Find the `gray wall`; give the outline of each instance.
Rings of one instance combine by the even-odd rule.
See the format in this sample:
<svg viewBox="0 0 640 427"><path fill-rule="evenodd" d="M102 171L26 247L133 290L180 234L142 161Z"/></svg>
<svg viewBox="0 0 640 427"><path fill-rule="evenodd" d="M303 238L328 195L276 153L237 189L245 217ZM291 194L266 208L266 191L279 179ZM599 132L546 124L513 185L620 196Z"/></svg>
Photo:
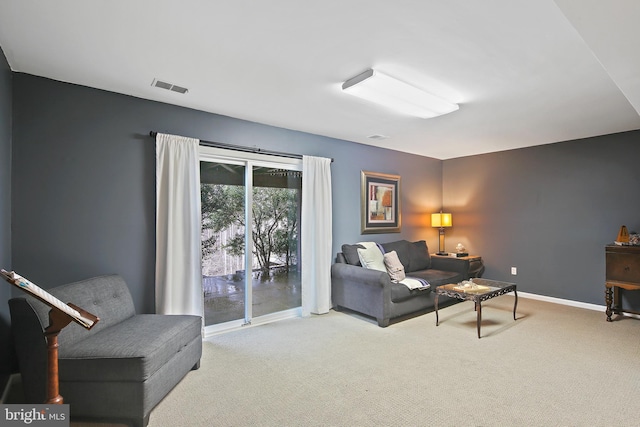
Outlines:
<svg viewBox="0 0 640 427"><path fill-rule="evenodd" d="M0 267L11 271L11 135L12 101L12 74L3 52L0 47ZM3 374L7 374L11 369L12 361L8 345L3 344L9 341L9 331L10 317L7 302L11 295L11 285L3 280L0 283L0 394L4 387Z"/></svg>
<svg viewBox="0 0 640 427"><path fill-rule="evenodd" d="M335 158L332 168L334 203L333 245L335 254L342 243L366 240L426 239L431 249L437 248L437 231L429 227L429 214L443 206L454 213L454 227L447 230L447 249L452 250L458 240L483 257L487 266L486 277L510 280L509 267L518 266L517 282L522 291L603 305L604 245L614 240L621 224L640 231L638 188L637 141L640 133L635 132L443 161L307 134L17 73L13 73L13 88L7 66L3 66L0 102L0 149L6 160L12 154L12 246L9 252L5 238L0 243L5 264L46 288L100 274L119 273L129 283L138 312L154 312L155 190L155 147L147 132L153 130L228 143ZM397 174L402 175L402 232L394 234L360 235L360 170ZM2 177L0 232L9 237L7 176ZM0 287L0 316L6 316L7 287ZM9 119L13 113L13 134Z"/></svg>
<svg viewBox="0 0 640 427"><path fill-rule="evenodd" d="M472 252L483 256L486 267L485 277L516 281L521 291L582 302L604 305L604 290L605 270L604 246L615 241L621 225L626 225L630 231L640 231L640 171L639 154L640 130L574 141L443 161L444 206L454 213L454 226L447 231L447 247L451 251L459 240ZM631 305L638 307L638 295L629 294ZM510 276L511 266L517 266L518 276Z"/></svg>
<svg viewBox="0 0 640 427"><path fill-rule="evenodd" d="M411 240L426 239L431 247L437 246L437 232L429 227L426 214L440 208L442 193L442 162L438 160L292 131L27 75L15 73L14 77L13 182L13 269L45 288L96 275L116 272L122 275L130 286L137 309L141 312L154 312L155 202L155 150L153 140L147 135L151 130L246 146L335 158L332 169L334 223L333 230L334 253L338 251L341 244L365 240L389 241L404 238ZM361 236L360 231L360 173L362 169L401 175L403 224L401 233Z"/></svg>

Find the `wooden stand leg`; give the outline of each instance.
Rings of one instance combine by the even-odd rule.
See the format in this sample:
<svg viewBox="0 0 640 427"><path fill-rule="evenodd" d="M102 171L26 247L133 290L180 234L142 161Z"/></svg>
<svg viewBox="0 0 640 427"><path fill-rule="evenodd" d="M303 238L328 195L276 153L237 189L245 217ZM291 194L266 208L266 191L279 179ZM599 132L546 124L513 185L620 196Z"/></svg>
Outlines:
<svg viewBox="0 0 640 427"><path fill-rule="evenodd" d="M47 374L47 397L46 404L63 404L63 399L59 392L58 354L58 335L61 330L71 322L71 318L67 315L56 309L52 309L49 313L49 325L45 330L45 334L47 342L48 361Z"/></svg>
<svg viewBox="0 0 640 427"><path fill-rule="evenodd" d="M48 356L48 364L47 373L48 377L47 388L47 397L46 404L63 404L63 399L59 392L58 361L58 333L46 335Z"/></svg>

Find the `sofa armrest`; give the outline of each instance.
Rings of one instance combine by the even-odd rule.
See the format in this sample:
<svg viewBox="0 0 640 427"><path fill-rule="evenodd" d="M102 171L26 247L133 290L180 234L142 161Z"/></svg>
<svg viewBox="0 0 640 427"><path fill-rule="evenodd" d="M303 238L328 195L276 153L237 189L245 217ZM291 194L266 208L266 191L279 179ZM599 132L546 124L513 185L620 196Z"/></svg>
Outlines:
<svg viewBox="0 0 640 427"><path fill-rule="evenodd" d="M465 280L469 279L469 272L470 264L469 260L462 259L451 257L431 257L431 268L439 270L448 271L454 272L462 274Z"/></svg>
<svg viewBox="0 0 640 427"><path fill-rule="evenodd" d="M27 403L43 403L46 399L47 369L48 360L46 340L44 334L44 327L30 302L25 297L17 297L9 300L12 334L20 371L22 375L22 386Z"/></svg>
<svg viewBox="0 0 640 427"><path fill-rule="evenodd" d="M377 319L379 325L383 327L388 326L391 313L391 295L392 283L388 273L347 264L336 263L332 265L332 303L337 310L342 307L354 310Z"/></svg>
<svg viewBox="0 0 640 427"><path fill-rule="evenodd" d="M334 263L331 268L332 280L347 281L353 281L370 286L378 287L391 286L391 282L389 273L348 264L338 263Z"/></svg>

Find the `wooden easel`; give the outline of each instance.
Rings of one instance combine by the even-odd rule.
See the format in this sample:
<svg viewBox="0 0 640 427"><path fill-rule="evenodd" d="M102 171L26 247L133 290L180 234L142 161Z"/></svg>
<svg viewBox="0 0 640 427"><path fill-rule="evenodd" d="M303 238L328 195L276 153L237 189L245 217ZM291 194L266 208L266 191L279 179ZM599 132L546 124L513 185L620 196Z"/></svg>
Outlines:
<svg viewBox="0 0 640 427"><path fill-rule="evenodd" d="M47 398L44 404L63 404L63 398L59 393L58 352L58 336L62 329L73 321L79 324L88 330L92 328L100 319L96 316L70 303L66 304L61 301L49 293L14 272L9 272L3 269L0 274L10 283L22 290L30 294L42 302L51 307L49 314L49 326L45 329L44 333L47 343L48 362L47 371Z"/></svg>

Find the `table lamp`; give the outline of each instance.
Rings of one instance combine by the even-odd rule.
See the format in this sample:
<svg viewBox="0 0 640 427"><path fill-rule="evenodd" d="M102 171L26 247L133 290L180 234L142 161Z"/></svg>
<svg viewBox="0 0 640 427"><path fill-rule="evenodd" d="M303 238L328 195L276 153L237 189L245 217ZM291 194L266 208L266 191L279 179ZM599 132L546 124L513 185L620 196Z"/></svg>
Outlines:
<svg viewBox="0 0 640 427"><path fill-rule="evenodd" d="M452 227L452 217L451 213L445 213L441 212L431 214L431 227L439 227L439 251L436 255L447 255L444 249L444 227Z"/></svg>

